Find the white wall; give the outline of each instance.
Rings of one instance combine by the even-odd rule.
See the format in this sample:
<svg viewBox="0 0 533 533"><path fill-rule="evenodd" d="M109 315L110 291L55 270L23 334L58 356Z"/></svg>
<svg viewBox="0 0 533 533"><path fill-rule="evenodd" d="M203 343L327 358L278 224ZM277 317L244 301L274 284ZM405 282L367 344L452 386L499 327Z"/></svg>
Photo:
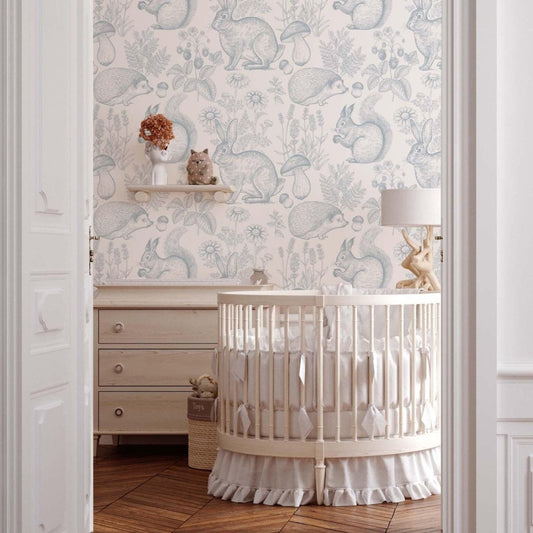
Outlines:
<svg viewBox="0 0 533 533"><path fill-rule="evenodd" d="M533 184L530 157L532 146L533 107L532 103L533 65L530 54L533 37L533 3L529 0L514 1L512 10L505 0L498 0L498 55L497 60L498 80L498 208L495 214L498 218L497 246L498 250L498 454L498 531L509 533L533 532L533 500L530 470L533 466L533 350L531 342L532 318L531 298L533 251L533 239L528 234L531 223Z"/></svg>

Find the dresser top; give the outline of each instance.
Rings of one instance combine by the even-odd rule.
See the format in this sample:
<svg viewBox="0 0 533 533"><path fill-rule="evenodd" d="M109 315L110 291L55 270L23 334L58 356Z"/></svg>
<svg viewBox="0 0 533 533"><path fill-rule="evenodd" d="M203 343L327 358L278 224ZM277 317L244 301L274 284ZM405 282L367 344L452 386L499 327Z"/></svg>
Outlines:
<svg viewBox="0 0 533 533"><path fill-rule="evenodd" d="M175 308L210 309L217 308L217 294L220 292L257 290L259 286L209 282L204 283L194 282L141 282L137 283L120 283L109 285L95 285L94 302L94 308ZM262 285L260 289L272 289L272 285Z"/></svg>

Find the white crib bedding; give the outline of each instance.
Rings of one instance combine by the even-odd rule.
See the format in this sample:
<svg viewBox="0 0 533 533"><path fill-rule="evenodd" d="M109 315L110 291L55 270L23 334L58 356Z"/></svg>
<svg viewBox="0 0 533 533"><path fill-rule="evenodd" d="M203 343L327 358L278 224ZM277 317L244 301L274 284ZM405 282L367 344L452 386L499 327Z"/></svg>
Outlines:
<svg viewBox="0 0 533 533"><path fill-rule="evenodd" d="M336 506L365 505L386 502L401 502L406 498L421 499L441 492L440 477L440 447L421 451L388 456L326 459L326 478L323 504ZM316 502L314 459L269 457L242 454L219 449L215 464L209 478L208 493L216 497L235 502L248 502L287 506L298 506Z"/></svg>
<svg viewBox="0 0 533 533"><path fill-rule="evenodd" d="M398 391L399 338L395 337L390 341L389 362L389 431L391 435L399 434L399 404L403 405L403 433L410 433L414 427L415 431L431 429L436 422L431 400L431 393L435 397L438 388L435 376L430 375L430 362L431 352L428 345L424 349L419 338L413 353L410 341L402 352L403 374L403 390ZM259 356L259 408L262 414L260 422L261 436L269 436L270 368L271 355L269 351L240 351L230 354L230 382L221 385L229 388L230 410L233 415L230 424L239 423L241 429L246 426L250 435L255 435L256 399L256 364ZM368 352L357 353L357 431L360 436L379 436L384 434L384 428L379 426L380 413L385 409L384 372L384 357L383 342L378 342L371 359ZM288 353L290 437L315 436L316 418L316 399L315 352L308 351L304 354L298 351ZM353 391L351 386L353 369L353 354L345 351L339 357L339 372L341 380L340 399L341 436L348 439L353 433ZM334 389L336 354L327 350L324 355L324 390L323 397L325 437L331 438L335 436L336 421ZM283 437L285 394L285 353L274 352L273 356L274 414L275 437ZM411 390L409 378L413 368L416 386ZM372 421L368 419L369 408L372 412ZM247 388L243 387L247 373ZM369 370L369 363L372 359L373 365ZM347 383L347 387L342 387L343 381Z"/></svg>

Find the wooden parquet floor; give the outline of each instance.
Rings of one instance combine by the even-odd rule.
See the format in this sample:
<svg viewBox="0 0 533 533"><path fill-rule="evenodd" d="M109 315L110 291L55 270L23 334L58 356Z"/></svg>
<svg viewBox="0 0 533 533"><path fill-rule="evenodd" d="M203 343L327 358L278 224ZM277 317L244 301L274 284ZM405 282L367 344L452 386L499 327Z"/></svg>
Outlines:
<svg viewBox="0 0 533 533"><path fill-rule="evenodd" d="M440 532L440 496L434 496L424 500L381 505L346 507L303 506L299 508L233 503L213 498L206 493L209 472L191 469L187 465L187 447L122 446L116 449L112 447L100 447L100 455L95 459L94 479L95 533L222 533L236 532L257 533L330 533L334 532L357 533L429 533Z"/></svg>

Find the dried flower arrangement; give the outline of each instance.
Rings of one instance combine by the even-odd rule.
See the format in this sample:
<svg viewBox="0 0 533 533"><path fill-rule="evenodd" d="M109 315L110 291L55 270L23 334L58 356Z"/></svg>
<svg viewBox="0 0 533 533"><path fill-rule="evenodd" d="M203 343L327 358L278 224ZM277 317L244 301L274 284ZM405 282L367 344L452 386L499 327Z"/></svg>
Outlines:
<svg viewBox="0 0 533 533"><path fill-rule="evenodd" d="M172 122L162 114L151 115L151 114L143 120L139 132L139 136L145 140L150 142L155 146L163 150L167 148L170 141L174 138Z"/></svg>

